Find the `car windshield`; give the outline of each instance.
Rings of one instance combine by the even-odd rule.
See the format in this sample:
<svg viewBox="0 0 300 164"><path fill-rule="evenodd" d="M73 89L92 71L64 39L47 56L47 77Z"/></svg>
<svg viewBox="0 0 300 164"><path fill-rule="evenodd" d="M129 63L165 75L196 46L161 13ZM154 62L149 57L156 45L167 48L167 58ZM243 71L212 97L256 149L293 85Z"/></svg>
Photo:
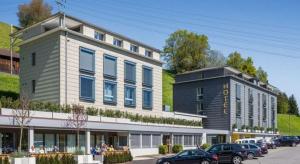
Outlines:
<svg viewBox="0 0 300 164"><path fill-rule="evenodd" d="M208 150L208 152L213 153L221 151L221 145L217 145L212 147Z"/></svg>

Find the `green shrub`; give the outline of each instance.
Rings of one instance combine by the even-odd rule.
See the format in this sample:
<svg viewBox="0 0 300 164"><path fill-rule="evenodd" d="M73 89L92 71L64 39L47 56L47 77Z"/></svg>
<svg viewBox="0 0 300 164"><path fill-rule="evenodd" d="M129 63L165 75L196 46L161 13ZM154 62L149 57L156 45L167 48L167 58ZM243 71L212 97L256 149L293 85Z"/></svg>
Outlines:
<svg viewBox="0 0 300 164"><path fill-rule="evenodd" d="M168 146L166 145L160 145L158 149L159 149L159 154L166 154L168 151Z"/></svg>
<svg viewBox="0 0 300 164"><path fill-rule="evenodd" d="M121 152L109 152L105 153L104 158L104 164L121 163L123 163L127 162L132 161L133 158L130 152L131 151L125 151Z"/></svg>
<svg viewBox="0 0 300 164"><path fill-rule="evenodd" d="M7 157L5 157L3 161L2 160L3 164L9 164L10 162L9 163L9 158Z"/></svg>
<svg viewBox="0 0 300 164"><path fill-rule="evenodd" d="M208 144L203 144L202 143L201 148L204 150L210 147L212 145Z"/></svg>
<svg viewBox="0 0 300 164"><path fill-rule="evenodd" d="M178 153L182 151L183 150L183 146L179 144L175 144L174 146L173 144L172 151L174 153Z"/></svg>
<svg viewBox="0 0 300 164"><path fill-rule="evenodd" d="M91 107L87 107L86 110L86 114L89 115L93 116L97 116L98 114L99 113L97 108Z"/></svg>

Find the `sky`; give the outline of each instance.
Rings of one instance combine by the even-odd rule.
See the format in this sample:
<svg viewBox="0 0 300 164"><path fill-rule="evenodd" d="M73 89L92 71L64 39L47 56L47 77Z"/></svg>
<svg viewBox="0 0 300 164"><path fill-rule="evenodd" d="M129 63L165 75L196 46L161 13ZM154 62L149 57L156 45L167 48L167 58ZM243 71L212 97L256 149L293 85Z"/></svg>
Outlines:
<svg viewBox="0 0 300 164"><path fill-rule="evenodd" d="M294 0L202 0L104 0L66 0L65 13L69 14L110 30L127 36L160 49L164 49L165 41L169 34L179 29L185 29L209 36L210 49L217 50L227 56L232 52L237 51L241 53L243 57L252 57L256 67L260 66L268 73L269 79L269 83L277 87L289 95L294 94L300 104L300 13L300 0ZM18 19L16 15L18 8L18 4L26 3L30 0L1 0L0 13L0 21L6 22L14 25L18 25ZM57 12L58 8L54 0L44 0L53 7L53 13Z"/></svg>

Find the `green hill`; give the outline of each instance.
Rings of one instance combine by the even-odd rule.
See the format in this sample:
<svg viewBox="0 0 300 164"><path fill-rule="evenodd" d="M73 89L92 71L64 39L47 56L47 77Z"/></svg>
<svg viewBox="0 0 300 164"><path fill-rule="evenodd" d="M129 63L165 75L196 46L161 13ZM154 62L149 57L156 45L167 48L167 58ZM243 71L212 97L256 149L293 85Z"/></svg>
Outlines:
<svg viewBox="0 0 300 164"><path fill-rule="evenodd" d="M279 132L283 135L291 135L300 136L300 117L294 115L290 115L290 117L286 114L278 114L278 126Z"/></svg>
<svg viewBox="0 0 300 164"><path fill-rule="evenodd" d="M168 105L172 108L170 109L173 110L173 83L175 82L174 77L175 76L171 73L165 70L163 70L163 103L164 105Z"/></svg>
<svg viewBox="0 0 300 164"><path fill-rule="evenodd" d="M10 30L10 25L3 22L0 22L0 48L4 48L9 49L10 47L10 36L9 38ZM15 46L14 51L18 52L19 48L17 46L16 48ZM15 28L14 31L16 30Z"/></svg>
<svg viewBox="0 0 300 164"><path fill-rule="evenodd" d="M15 99L18 98L19 94L19 76L15 75L11 75L6 73L1 73L0 71L0 97L2 96L11 97Z"/></svg>

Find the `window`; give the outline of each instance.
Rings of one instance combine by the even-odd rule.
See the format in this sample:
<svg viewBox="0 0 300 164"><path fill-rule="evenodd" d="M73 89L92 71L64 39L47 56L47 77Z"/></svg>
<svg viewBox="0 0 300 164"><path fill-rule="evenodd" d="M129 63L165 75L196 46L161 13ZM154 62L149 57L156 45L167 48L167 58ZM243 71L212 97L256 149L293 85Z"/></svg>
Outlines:
<svg viewBox="0 0 300 164"><path fill-rule="evenodd" d="M81 46L80 51L80 71L90 73L94 73L95 69L95 51L89 49L83 48Z"/></svg>
<svg viewBox="0 0 300 164"><path fill-rule="evenodd" d="M32 80L32 93L35 93L36 87L36 81L34 80Z"/></svg>
<svg viewBox="0 0 300 164"><path fill-rule="evenodd" d="M118 136L119 147L120 146L127 146L127 136Z"/></svg>
<svg viewBox="0 0 300 164"><path fill-rule="evenodd" d="M139 50L138 46L131 44L130 47L130 51L135 52L137 52L137 54Z"/></svg>
<svg viewBox="0 0 300 164"><path fill-rule="evenodd" d="M124 46L123 45L123 41L119 39L115 38L114 37L113 44L114 45L120 47Z"/></svg>
<svg viewBox="0 0 300 164"><path fill-rule="evenodd" d="M143 67L143 86L152 87L152 68L144 66Z"/></svg>
<svg viewBox="0 0 300 164"><path fill-rule="evenodd" d="M202 88L197 88L197 101L199 101L203 99L203 97L204 89Z"/></svg>
<svg viewBox="0 0 300 164"><path fill-rule="evenodd" d="M152 51L148 50L145 50L145 56L150 57L152 57Z"/></svg>
<svg viewBox="0 0 300 164"><path fill-rule="evenodd" d="M260 104L261 101L259 92L257 96L258 98L258 102L257 100L258 106L258 125L260 128L261 124L261 118L260 120L261 116L261 102Z"/></svg>
<svg viewBox="0 0 300 164"><path fill-rule="evenodd" d="M140 148L140 143L141 145L140 140L140 136L141 138L140 134L131 134L130 140L130 144L132 148Z"/></svg>
<svg viewBox="0 0 300 164"><path fill-rule="evenodd" d="M249 147L250 145L250 149L258 149L258 147L254 145L250 144Z"/></svg>
<svg viewBox="0 0 300 164"><path fill-rule="evenodd" d="M151 109L152 107L152 90L145 90L144 88L143 93L143 108L146 109Z"/></svg>
<svg viewBox="0 0 300 164"><path fill-rule="evenodd" d="M236 117L241 117L241 86L238 84L236 84Z"/></svg>
<svg viewBox="0 0 300 164"><path fill-rule="evenodd" d="M131 83L135 83L136 81L136 64L128 61L125 61L125 82Z"/></svg>
<svg viewBox="0 0 300 164"><path fill-rule="evenodd" d="M195 135L194 138L194 145L200 145L198 146L202 145L202 136L200 135Z"/></svg>
<svg viewBox="0 0 300 164"><path fill-rule="evenodd" d="M135 91L135 87L131 86L125 86L125 92L124 96L125 106L129 106L134 107L136 103L135 99L136 95L135 97L136 94Z"/></svg>
<svg viewBox="0 0 300 164"><path fill-rule="evenodd" d="M150 148L151 146L151 135L149 134L142 134L142 148Z"/></svg>
<svg viewBox="0 0 300 164"><path fill-rule="evenodd" d="M254 113L253 108L254 108L253 105L253 90L249 88L248 91L248 118L249 126L252 127L253 127L253 121L254 123L253 118L253 111Z"/></svg>
<svg viewBox="0 0 300 164"><path fill-rule="evenodd" d="M222 150L221 145L218 145L214 146L207 151L210 153L217 153L221 151Z"/></svg>
<svg viewBox="0 0 300 164"><path fill-rule="evenodd" d="M192 146L193 145L192 140L193 136L191 135L185 135L184 138L184 146Z"/></svg>
<svg viewBox="0 0 300 164"><path fill-rule="evenodd" d="M199 115L203 114L204 106L202 101L198 101L197 104L197 114L201 114Z"/></svg>
<svg viewBox="0 0 300 164"><path fill-rule="evenodd" d="M173 145L178 144L182 145L183 144L182 141L182 136L180 135L174 135L173 138Z"/></svg>
<svg viewBox="0 0 300 164"><path fill-rule="evenodd" d="M267 118L267 103L266 100L267 102L266 98L267 99L265 94L262 95L263 110L263 121L265 122Z"/></svg>
<svg viewBox="0 0 300 164"><path fill-rule="evenodd" d="M110 81L104 81L104 101L105 103L109 103L116 104L117 92L117 87L116 82Z"/></svg>
<svg viewBox="0 0 300 164"><path fill-rule="evenodd" d="M95 39L103 41L105 40L105 34L97 31L95 31L94 36Z"/></svg>
<svg viewBox="0 0 300 164"><path fill-rule="evenodd" d="M104 76L110 78L116 78L117 70L117 58L112 56L106 55L104 57Z"/></svg>
<svg viewBox="0 0 300 164"><path fill-rule="evenodd" d="M157 147L160 145L161 145L161 135L159 134L153 134L152 137L152 147L156 148Z"/></svg>
<svg viewBox="0 0 300 164"><path fill-rule="evenodd" d="M231 150L231 146L229 145L223 145L223 151L230 151Z"/></svg>
<svg viewBox="0 0 300 164"><path fill-rule="evenodd" d="M81 75L80 78L80 98L81 100L94 101L94 77L86 76Z"/></svg>
<svg viewBox="0 0 300 164"><path fill-rule="evenodd" d="M36 64L36 53L35 52L31 54L32 64L32 66L35 66Z"/></svg>

